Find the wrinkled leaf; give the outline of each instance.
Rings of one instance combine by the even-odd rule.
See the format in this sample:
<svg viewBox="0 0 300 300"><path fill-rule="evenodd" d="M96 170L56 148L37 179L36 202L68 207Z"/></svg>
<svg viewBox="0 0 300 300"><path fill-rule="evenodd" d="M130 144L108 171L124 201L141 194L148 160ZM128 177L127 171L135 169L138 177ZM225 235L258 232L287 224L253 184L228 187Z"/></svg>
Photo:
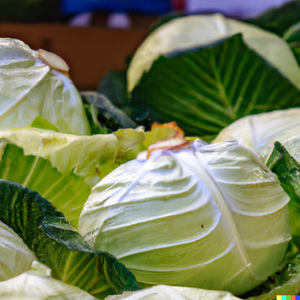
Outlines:
<svg viewBox="0 0 300 300"><path fill-rule="evenodd" d="M117 158L133 147L144 141L145 137L145 132L131 129L121 129L116 132L111 134L87 136L79 136L61 133L29 127L25 128L20 128L4 131L0 131L0 140L3 147L8 143L13 144L23 149L25 155L33 155L37 157L41 157L51 162L52 166L58 170L63 176L73 171L77 175L85 179L88 184L92 186L118 166L116 162Z"/></svg>
<svg viewBox="0 0 300 300"><path fill-rule="evenodd" d="M92 251L75 229L70 224L63 214L57 210L45 199L37 193L18 184L7 181L0 180L0 220L9 226L23 239L26 244L36 255L39 261L51 268L53 277L62 281L68 284L74 285L84 290L97 297L102 298L110 294L117 293L128 290L137 290L137 285L134 276L114 257L108 253L100 251Z"/></svg>

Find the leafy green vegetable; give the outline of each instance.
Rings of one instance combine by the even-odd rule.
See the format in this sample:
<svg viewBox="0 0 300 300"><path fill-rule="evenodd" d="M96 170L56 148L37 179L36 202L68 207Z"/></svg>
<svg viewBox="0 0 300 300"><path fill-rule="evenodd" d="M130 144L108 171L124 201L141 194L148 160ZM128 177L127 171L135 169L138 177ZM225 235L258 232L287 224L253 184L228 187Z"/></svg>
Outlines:
<svg viewBox="0 0 300 300"><path fill-rule="evenodd" d="M97 90L99 94L103 94L104 95L117 107L123 110L124 112L124 108L128 107L127 89L126 70L112 70L107 72L101 80ZM130 113L129 109L128 111L127 109L126 113Z"/></svg>
<svg viewBox="0 0 300 300"><path fill-rule="evenodd" d="M90 134L90 129L79 94L72 82L67 76L53 69L41 60L37 51L33 51L25 44L18 40L4 38L0 38L0 80L1 84L0 99L0 129L3 130L18 127L22 127L30 125L37 115L54 124L61 132L77 134Z"/></svg>
<svg viewBox="0 0 300 300"><path fill-rule="evenodd" d="M90 193L90 186L85 183L84 179L73 173L73 169L72 171L63 175L57 171L57 169L52 167L51 163L47 160L37 156L30 155L24 156L22 148L8 144L5 149L0 162L0 179L4 179L18 183L37 192L43 197L47 198L51 203L51 204L64 213L68 220L70 220L73 226L77 227L78 219L82 208Z"/></svg>
<svg viewBox="0 0 300 300"><path fill-rule="evenodd" d="M282 36L287 29L294 24L300 21L300 0L294 0L283 4L281 7L271 9L254 18L246 20L245 21L260 27L264 29L275 33Z"/></svg>
<svg viewBox="0 0 300 300"><path fill-rule="evenodd" d="M290 27L285 33L283 36L283 39L288 43L294 54L299 65L300 65L300 22L298 22Z"/></svg>
<svg viewBox="0 0 300 300"><path fill-rule="evenodd" d="M141 107L143 112L148 112L148 118L161 122L167 122L175 120L182 129L189 135L203 136L208 135L214 135L234 121L244 116L276 109L292 107L300 105L300 91L274 69L266 64L260 57L243 42L242 36L238 34L224 41L217 45L189 52L173 57L159 57L153 64L149 72L144 74L132 93L132 102L134 107Z"/></svg>
<svg viewBox="0 0 300 300"><path fill-rule="evenodd" d="M85 100L85 102L89 104L93 121L96 124L98 118L98 126L106 128L107 132L111 132L116 130L120 128L136 128L137 124L130 119L125 113L114 105L104 94L100 94L96 92L82 92L81 94Z"/></svg>
<svg viewBox="0 0 300 300"><path fill-rule="evenodd" d="M290 198L289 207L289 213L291 232L293 237L293 241L300 249L300 217L299 219L300 211L300 165L288 152L279 142L275 142L274 148L271 155L268 160L267 165L277 176L280 181L281 185Z"/></svg>
<svg viewBox="0 0 300 300"><path fill-rule="evenodd" d="M63 175L69 174L72 170L77 175L83 178L91 186L95 185L98 181L118 166L116 159L127 151L145 140L145 132L131 129L121 129L111 134L87 136L78 136L36 128L28 127L24 128L18 128L5 131L0 131L0 140L3 147L8 143L13 144L23 149L25 155L33 155L37 157L41 157L51 162L52 166L58 170Z"/></svg>
<svg viewBox="0 0 300 300"><path fill-rule="evenodd" d="M78 288L51 278L51 269L44 265L36 261L34 261L31 266L30 270L16 277L4 282L0 282L0 298L3 300L10 300L14 299L23 300L62 300L60 299L69 300L97 300L94 297Z"/></svg>
<svg viewBox="0 0 300 300"><path fill-rule="evenodd" d="M6 280L18 275L28 270L33 260L36 260L34 253L29 249L15 232L5 224L0 221L0 281Z"/></svg>
<svg viewBox="0 0 300 300"><path fill-rule="evenodd" d="M82 211L78 224L79 231L87 242L95 249L101 249L111 252L133 272L142 287L157 284L176 285L209 289L227 290L237 295L242 294L260 284L276 271L282 259L290 237L287 206L289 199L281 187L276 175L271 172L254 152L236 141L232 141L213 145L204 145L198 140L192 145L172 151L165 150L157 151L147 160L134 160L122 165L107 176L94 187L91 194Z"/></svg>
<svg viewBox="0 0 300 300"><path fill-rule="evenodd" d="M69 284L74 285L84 290L97 297L103 297L113 293L118 293L128 290L134 290L138 289L134 276L114 257L108 253L100 251L92 251L75 229L70 224L61 212L55 209L47 200L43 198L37 193L18 184L7 181L0 180L0 219L14 230L24 241L27 245L36 255L38 259L52 269L53 277Z"/></svg>

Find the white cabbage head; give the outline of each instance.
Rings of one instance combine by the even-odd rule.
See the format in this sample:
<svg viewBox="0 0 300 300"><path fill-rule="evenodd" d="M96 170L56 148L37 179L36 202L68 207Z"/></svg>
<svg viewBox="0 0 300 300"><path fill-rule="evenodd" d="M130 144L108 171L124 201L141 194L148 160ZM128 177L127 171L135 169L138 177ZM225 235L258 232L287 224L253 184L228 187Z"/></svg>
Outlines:
<svg viewBox="0 0 300 300"><path fill-rule="evenodd" d="M293 109L282 110L278 110L271 112L248 116L240 119L234 122L230 125L222 130L212 143L216 143L223 142L228 140L235 139L254 150L264 157L264 161L267 161L269 155L272 151L274 142L278 141L284 143L299 136L300 126L300 108L291 108Z"/></svg>
<svg viewBox="0 0 300 300"><path fill-rule="evenodd" d="M79 94L69 77L51 67L39 58L39 52L32 50L25 44L18 40L4 38L0 38L0 130L27 126L31 124L37 116L43 117L55 125L61 132L77 134L81 135L86 134L90 134L90 129ZM57 64L52 65L56 68Z"/></svg>
<svg viewBox="0 0 300 300"><path fill-rule="evenodd" d="M144 299L159 300L240 300L240 298L235 297L229 293L222 291L215 291L192 288L160 285L154 287L135 292L125 292L121 295L116 295L110 296L105 300L120 300L124 299L129 300L140 300Z"/></svg>
<svg viewBox="0 0 300 300"><path fill-rule="evenodd" d="M133 160L119 167L96 185L84 206L79 221L79 231L94 249L108 251L114 255L133 272L141 286L162 284L218 290L226 290L238 295L244 293L258 285L277 270L291 237L289 228L288 207L289 198L281 187L276 175L271 172L251 149L235 141L231 141L213 145L204 145L198 140L188 147L177 151L155 151L148 160Z"/></svg>

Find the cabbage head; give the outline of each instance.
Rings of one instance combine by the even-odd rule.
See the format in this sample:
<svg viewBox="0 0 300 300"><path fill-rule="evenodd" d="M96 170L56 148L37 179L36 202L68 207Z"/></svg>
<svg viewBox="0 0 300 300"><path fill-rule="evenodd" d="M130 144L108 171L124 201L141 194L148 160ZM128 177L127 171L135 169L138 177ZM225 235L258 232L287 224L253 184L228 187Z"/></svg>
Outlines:
<svg viewBox="0 0 300 300"><path fill-rule="evenodd" d="M123 299L130 300L138 300L147 299L149 296L151 300L213 300L240 300L240 298L235 297L229 293L224 291L213 291L193 288L181 287L173 287L164 285L160 285L150 288L135 292L125 292L121 295L114 295L107 298L107 300L119 300Z"/></svg>
<svg viewBox="0 0 300 300"><path fill-rule="evenodd" d="M54 54L50 54L45 51L34 51L21 41L7 38L0 38L0 130L27 126L31 124L37 116L39 116L51 122L62 132L83 135L90 134L90 129L80 96L77 90L67 75L60 72L56 68L66 68L64 61ZM55 59L49 66L46 62L49 56Z"/></svg>
<svg viewBox="0 0 300 300"><path fill-rule="evenodd" d="M230 125L222 130L212 143L218 143L233 139L239 140L239 141L264 157L264 161L266 162L273 148L274 143L277 141L284 143L290 140L297 138L300 128L300 108L291 108L293 109L280 110L248 116L240 119L234 122Z"/></svg>
<svg viewBox="0 0 300 300"><path fill-rule="evenodd" d="M192 287L216 290L225 290L237 295L243 294L261 283L277 270L285 252L288 242L291 238L289 226L288 207L289 198L281 187L277 178L251 149L234 140L213 145L205 145L197 139L193 144L180 149L155 151L148 160L134 160L122 165L99 182L94 188L81 213L78 229L85 239L95 250L100 249L112 253L134 273L141 287L158 284Z"/></svg>

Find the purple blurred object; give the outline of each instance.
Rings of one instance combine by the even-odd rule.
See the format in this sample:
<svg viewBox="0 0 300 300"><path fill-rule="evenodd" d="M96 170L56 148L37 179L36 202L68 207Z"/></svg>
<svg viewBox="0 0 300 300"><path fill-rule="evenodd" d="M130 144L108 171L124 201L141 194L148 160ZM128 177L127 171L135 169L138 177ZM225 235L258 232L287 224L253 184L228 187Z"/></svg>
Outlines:
<svg viewBox="0 0 300 300"><path fill-rule="evenodd" d="M80 13L89 12L97 10L118 11L135 11L144 13L155 14L162 14L170 12L172 9L171 0L61 0L61 8L63 13Z"/></svg>

